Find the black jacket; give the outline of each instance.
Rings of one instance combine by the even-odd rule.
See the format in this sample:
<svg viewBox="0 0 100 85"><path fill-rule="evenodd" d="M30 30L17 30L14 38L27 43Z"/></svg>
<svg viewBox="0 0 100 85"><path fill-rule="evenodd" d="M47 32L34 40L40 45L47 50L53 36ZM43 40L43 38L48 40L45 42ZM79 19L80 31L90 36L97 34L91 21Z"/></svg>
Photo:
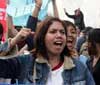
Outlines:
<svg viewBox="0 0 100 85"><path fill-rule="evenodd" d="M70 18L73 18L76 26L80 29L80 31L84 29L85 29L84 18L83 14L81 12L80 15L76 16L77 15L69 15L68 13L64 13Z"/></svg>

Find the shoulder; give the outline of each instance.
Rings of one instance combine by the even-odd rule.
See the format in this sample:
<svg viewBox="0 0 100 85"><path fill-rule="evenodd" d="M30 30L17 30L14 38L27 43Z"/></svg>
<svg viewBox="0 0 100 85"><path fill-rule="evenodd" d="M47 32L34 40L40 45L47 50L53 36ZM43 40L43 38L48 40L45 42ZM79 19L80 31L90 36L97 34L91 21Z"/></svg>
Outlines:
<svg viewBox="0 0 100 85"><path fill-rule="evenodd" d="M88 59L88 57L83 55L80 55L78 59L79 59L85 66Z"/></svg>
<svg viewBox="0 0 100 85"><path fill-rule="evenodd" d="M87 66L82 63L82 62L77 59L74 59L75 67L74 69L73 67L73 72L76 73L76 74L81 76L82 77L86 78L86 76L90 75L90 71L89 71Z"/></svg>
<svg viewBox="0 0 100 85"><path fill-rule="evenodd" d="M87 69L86 65L85 65L77 58L78 59L74 58L73 61L75 65L75 68L80 71L83 71Z"/></svg>

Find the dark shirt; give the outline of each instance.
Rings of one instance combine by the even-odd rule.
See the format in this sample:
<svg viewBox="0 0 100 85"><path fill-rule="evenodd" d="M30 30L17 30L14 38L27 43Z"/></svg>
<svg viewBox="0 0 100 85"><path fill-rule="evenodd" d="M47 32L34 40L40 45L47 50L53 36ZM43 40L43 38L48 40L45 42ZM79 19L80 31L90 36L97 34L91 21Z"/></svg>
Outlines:
<svg viewBox="0 0 100 85"><path fill-rule="evenodd" d="M96 62L98 63L94 66L93 71L93 75L96 85L100 85L100 59Z"/></svg>
<svg viewBox="0 0 100 85"><path fill-rule="evenodd" d="M94 80L96 84L96 85L100 85L100 59L99 59L94 67L92 67L93 63L93 59L92 59L88 61L87 60L87 64L90 71L93 75Z"/></svg>

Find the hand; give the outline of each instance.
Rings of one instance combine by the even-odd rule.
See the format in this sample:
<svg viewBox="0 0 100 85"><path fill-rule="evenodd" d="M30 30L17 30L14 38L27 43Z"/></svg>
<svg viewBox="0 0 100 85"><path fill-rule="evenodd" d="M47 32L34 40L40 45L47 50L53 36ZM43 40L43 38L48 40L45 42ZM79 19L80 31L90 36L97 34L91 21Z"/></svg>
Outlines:
<svg viewBox="0 0 100 85"><path fill-rule="evenodd" d="M30 35L35 35L33 34L35 33L30 30L32 29L24 28L20 30L17 35L13 38L12 37L11 44L12 46L16 45L18 42L23 41Z"/></svg>
<svg viewBox="0 0 100 85"><path fill-rule="evenodd" d="M67 13L65 8L64 7L64 12Z"/></svg>
<svg viewBox="0 0 100 85"><path fill-rule="evenodd" d="M35 0L36 6L41 7L42 5L42 0Z"/></svg>
<svg viewBox="0 0 100 85"><path fill-rule="evenodd" d="M68 13L64 7L64 11L67 16L68 14Z"/></svg>

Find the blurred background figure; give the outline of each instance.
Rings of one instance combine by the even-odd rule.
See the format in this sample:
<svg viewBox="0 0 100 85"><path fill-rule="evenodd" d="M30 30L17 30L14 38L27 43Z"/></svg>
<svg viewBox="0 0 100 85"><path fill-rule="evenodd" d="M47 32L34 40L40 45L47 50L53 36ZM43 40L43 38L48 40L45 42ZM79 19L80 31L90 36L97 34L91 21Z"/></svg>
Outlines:
<svg viewBox="0 0 100 85"><path fill-rule="evenodd" d="M95 29L93 29L89 32L88 37L88 50L90 57L90 59L87 63L88 66L90 70L93 75L96 85L100 85L100 27L99 29L97 28Z"/></svg>
<svg viewBox="0 0 100 85"><path fill-rule="evenodd" d="M70 18L74 19L75 26L76 25L80 30L81 32L84 28L85 29L84 16L81 10L79 9L81 8L79 8L74 11L76 13L73 15L68 14L68 13L64 7L64 11L66 15Z"/></svg>
<svg viewBox="0 0 100 85"><path fill-rule="evenodd" d="M93 30L93 28L89 26L87 27L83 30L81 31L79 36L77 40L76 47L78 52L80 52L80 48L81 50L82 51L82 47L81 49L83 43L87 42L86 41L86 38L88 34L88 33L92 28ZM81 52L81 53L82 53L82 52Z"/></svg>

